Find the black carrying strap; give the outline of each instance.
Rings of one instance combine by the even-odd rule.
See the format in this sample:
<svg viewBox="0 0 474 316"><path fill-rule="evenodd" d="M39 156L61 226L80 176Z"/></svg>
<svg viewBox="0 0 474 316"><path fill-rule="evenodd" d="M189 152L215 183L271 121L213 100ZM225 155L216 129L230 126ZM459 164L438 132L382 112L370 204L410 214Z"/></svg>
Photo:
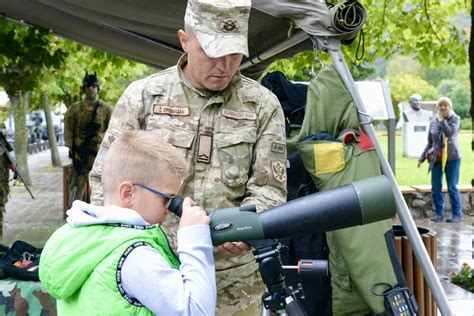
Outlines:
<svg viewBox="0 0 474 316"><path fill-rule="evenodd" d="M397 253L395 241L395 237L392 229L388 231L384 234L384 236L386 241L387 247L392 265L393 268L397 279L398 284L404 287L408 287L399 259Z"/></svg>

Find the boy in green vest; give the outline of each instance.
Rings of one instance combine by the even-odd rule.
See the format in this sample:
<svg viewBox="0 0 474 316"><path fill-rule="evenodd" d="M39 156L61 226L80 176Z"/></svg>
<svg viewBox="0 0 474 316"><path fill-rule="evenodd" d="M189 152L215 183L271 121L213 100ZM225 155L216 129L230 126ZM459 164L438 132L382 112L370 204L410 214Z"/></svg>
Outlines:
<svg viewBox="0 0 474 316"><path fill-rule="evenodd" d="M177 238L179 259L172 251L160 226L167 214L167 204L178 191L187 171L187 164L175 148L150 131L128 131L114 140L104 160L102 179L104 192L104 206L96 206L76 200L68 213L67 223L53 234L43 249L39 271L40 279L46 291L58 300L57 307L60 315L215 315L216 287L213 256L209 225L210 220L206 213L189 198L185 198Z"/></svg>

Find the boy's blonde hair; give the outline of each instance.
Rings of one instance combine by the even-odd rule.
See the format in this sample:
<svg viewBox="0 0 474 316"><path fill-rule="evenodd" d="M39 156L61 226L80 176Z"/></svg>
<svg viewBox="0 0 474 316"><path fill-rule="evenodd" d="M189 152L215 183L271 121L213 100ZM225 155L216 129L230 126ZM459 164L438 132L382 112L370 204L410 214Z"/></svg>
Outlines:
<svg viewBox="0 0 474 316"><path fill-rule="evenodd" d="M121 183L125 181L147 185L159 185L163 180L173 176L183 180L187 173L187 164L185 160L173 146L165 141L152 131L135 130L125 132L112 143L103 162L102 179L104 196L109 196L113 195Z"/></svg>

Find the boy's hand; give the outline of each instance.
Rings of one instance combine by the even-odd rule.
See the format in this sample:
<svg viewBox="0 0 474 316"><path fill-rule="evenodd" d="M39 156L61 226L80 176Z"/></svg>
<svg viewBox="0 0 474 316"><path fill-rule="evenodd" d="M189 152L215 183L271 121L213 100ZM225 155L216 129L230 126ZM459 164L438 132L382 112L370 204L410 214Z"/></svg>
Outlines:
<svg viewBox="0 0 474 316"><path fill-rule="evenodd" d="M234 257L238 256L243 255L249 252L252 249L244 242L240 241L238 242L226 242L223 244L216 247L217 251L223 255L230 257Z"/></svg>
<svg viewBox="0 0 474 316"><path fill-rule="evenodd" d="M182 215L179 224L179 229L186 226L203 224L207 225L210 223L210 219L204 211L198 206L197 206L195 202L189 198L185 198L183 202Z"/></svg>

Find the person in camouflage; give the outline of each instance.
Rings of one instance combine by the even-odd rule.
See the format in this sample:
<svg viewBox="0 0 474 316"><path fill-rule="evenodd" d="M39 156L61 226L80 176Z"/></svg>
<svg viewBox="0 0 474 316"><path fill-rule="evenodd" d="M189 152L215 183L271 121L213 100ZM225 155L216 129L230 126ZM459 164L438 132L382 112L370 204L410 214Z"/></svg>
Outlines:
<svg viewBox="0 0 474 316"><path fill-rule="evenodd" d="M84 99L69 106L64 119L64 138L65 144L69 149L69 156L73 162L73 166L70 179L70 190L71 194L69 204L76 200L84 200L84 191L87 180L104 133L107 130L113 107L98 99L98 93L100 90L100 82L96 73L90 75L86 72L81 90L85 95Z"/></svg>
<svg viewBox="0 0 474 316"><path fill-rule="evenodd" d="M189 175L183 182L181 195L191 197L208 212L213 210L251 204L255 204L259 211L273 207L286 201L286 150L284 116L277 98L268 90L256 82L241 75L238 69L244 55L248 56L247 35L248 20L251 4L249 0L216 1L189 0L185 16L185 28L177 32L184 52L177 65L133 83L126 89L117 104L90 174L92 204L102 204L101 168L104 158L111 143L126 130L135 129L151 130L175 146L189 162ZM246 244L242 242L228 242L216 248L215 254L218 295L217 315L258 315L264 288L258 272L258 267ZM175 236L178 221L173 215L162 225L169 236ZM171 237L171 246L176 247L176 237ZM137 166L137 168L153 168L153 166Z"/></svg>
<svg viewBox="0 0 474 316"><path fill-rule="evenodd" d="M13 149L4 136L1 130L2 135L0 135L0 141L2 144L0 147L0 242L3 235L3 219L5 212L5 206L7 202L10 191L9 180L9 170L16 171L16 166L11 163L7 156L7 151L12 151Z"/></svg>

